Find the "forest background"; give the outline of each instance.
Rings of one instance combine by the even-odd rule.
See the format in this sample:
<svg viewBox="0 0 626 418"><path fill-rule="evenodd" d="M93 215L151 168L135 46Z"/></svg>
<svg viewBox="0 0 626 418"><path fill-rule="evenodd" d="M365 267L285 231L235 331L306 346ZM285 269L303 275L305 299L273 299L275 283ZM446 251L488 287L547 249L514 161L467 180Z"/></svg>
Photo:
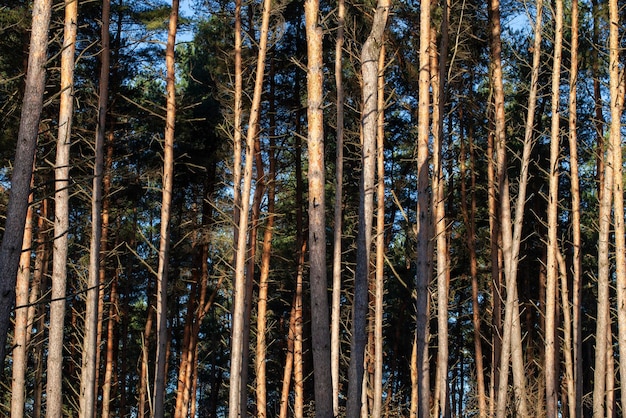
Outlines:
<svg viewBox="0 0 626 418"><path fill-rule="evenodd" d="M0 416L161 417L317 416L378 417L624 417L626 391L619 389L626 373L626 275L623 196L624 4L616 0L505 0L375 1L278 0L165 2L142 0L0 0L0 224L0 356L4 378L0 384Z"/></svg>

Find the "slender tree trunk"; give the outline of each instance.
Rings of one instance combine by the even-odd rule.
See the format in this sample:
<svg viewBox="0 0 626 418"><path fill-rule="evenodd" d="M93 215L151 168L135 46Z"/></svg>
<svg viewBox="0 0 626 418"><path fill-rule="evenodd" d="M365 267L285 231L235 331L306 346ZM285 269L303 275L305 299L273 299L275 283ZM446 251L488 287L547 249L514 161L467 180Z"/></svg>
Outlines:
<svg viewBox="0 0 626 418"><path fill-rule="evenodd" d="M575 387L574 397L570 401L570 417L575 418L582 417L583 376L582 357L582 322L581 318L582 276L581 232L580 199L580 183L578 171L577 130L577 90L578 68L578 41L579 19L578 0L572 0L571 9L571 37L570 58L571 62L569 84L569 115L568 119L569 125L569 144L570 156L569 160L572 207L571 221L573 253L572 258L572 307L573 373L572 377Z"/></svg>
<svg viewBox="0 0 626 418"><path fill-rule="evenodd" d="M510 361L512 365L515 401L515 408L522 417L529 417L529 412L527 401L526 381L521 340L521 329L517 290L517 271L519 250L521 239L529 162L532 145L533 119L536 92L535 85L538 77L539 57L540 48L536 47L534 52L528 110L515 211L515 218L511 219L511 201L507 171L507 149L503 81L502 77L500 7L499 0L491 0L489 4L490 14L490 30L492 62L492 81L494 90L495 110L495 138L497 149L497 178L500 201L500 220L506 288L506 301L499 375L496 403L496 416L500 418L504 417L507 404L506 399ZM541 24L541 0L538 0L536 29L535 34L535 45L537 45Z"/></svg>
<svg viewBox="0 0 626 418"><path fill-rule="evenodd" d="M417 250L416 259L417 264L416 275L417 310L416 323L417 398L416 413L418 418L427 418L430 414L430 400L429 357L428 350L429 338L429 273L430 263L428 250L430 238L429 226L430 222L429 205L428 157L430 114L430 71L428 50L430 43L430 29L431 23L430 12L431 4L430 0L421 1L420 7L419 76L418 111L417 166L417 221L416 228L417 242L416 246Z"/></svg>
<svg viewBox="0 0 626 418"><path fill-rule="evenodd" d="M31 178L40 118L43 105L43 96L45 87L48 35L52 4L52 0L34 0L32 8L32 20L30 44L27 69L15 158L13 164L13 171L6 215L5 229L0 247L0 365L4 365L7 336L11 322L10 318L15 299L15 285L22 247L25 221L27 212Z"/></svg>
<svg viewBox="0 0 626 418"><path fill-rule="evenodd" d="M267 326L267 306L273 231L275 216L276 175L275 138L275 128L276 122L275 117L274 76L272 64L270 79L270 105L269 114L270 124L268 158L269 162L269 170L267 182L267 196L268 200L267 207L268 217L264 232L259 283L259 292L257 308L257 338L255 363L256 376L257 418L267 418L266 356L267 346L266 338Z"/></svg>
<svg viewBox="0 0 626 418"><path fill-rule="evenodd" d="M159 261L157 275L157 293L156 309L157 341L153 403L154 413L155 418L163 418L165 414L166 373L168 336L167 325L167 297L170 237L170 227L174 172L174 146L176 111L175 47L179 8L179 0L172 0L172 6L169 19L168 36L166 47L166 106L167 110L164 140L164 147L162 189L161 224L159 250Z"/></svg>
<svg viewBox="0 0 626 418"><path fill-rule="evenodd" d="M110 298L109 304L106 345L105 360L105 369L103 385L102 404L102 418L110 416L111 404L111 395L114 375L114 366L115 360L114 356L116 349L117 340L115 337L115 324L119 321L118 314L120 310L118 288L119 278L117 274L111 285Z"/></svg>
<svg viewBox="0 0 626 418"><path fill-rule="evenodd" d="M294 294L291 311L289 319L287 345L287 354L285 360L285 365L283 373L282 387L281 392L279 418L287 418L289 409L289 391L294 362L294 350L295 332L297 295Z"/></svg>
<svg viewBox="0 0 626 418"><path fill-rule="evenodd" d="M449 277L447 231L445 212L445 198L443 164L443 123L445 100L445 85L448 26L448 11L447 2L443 2L443 17L441 27L441 47L438 54L436 43L436 30L432 26L431 33L430 62L433 108L432 116L433 154L433 175L432 179L433 201L432 206L435 228L436 251L437 305L437 332L438 344L435 388L434 399L434 415L446 417L449 413L448 390L448 359L449 355L448 340L448 305L449 301L448 288L448 281Z"/></svg>
<svg viewBox="0 0 626 418"><path fill-rule="evenodd" d="M610 0L609 5L610 35L609 62L611 109L611 121L610 130L611 146L613 150L613 158L612 162L614 173L613 179L615 254L615 271L617 295L617 307L619 362L620 381L623 385L626 381L626 246L624 220L623 161L621 125L621 117L623 112L624 98L624 88L623 71L620 67L620 44L619 36L620 15L617 0ZM622 389L620 393L621 397L620 402L623 411L626 406L626 390Z"/></svg>
<svg viewBox="0 0 626 418"><path fill-rule="evenodd" d="M101 66L98 107L98 125L95 141L95 157L92 202L92 235L90 243L90 259L86 301L85 324L81 378L80 418L91 418L95 417L96 401L96 366L99 355L98 342L99 294L101 268L100 264L103 226L102 208L103 180L104 142L108 101L108 95L110 63L109 31L110 11L110 0L103 0L101 36L102 49L100 55L100 62ZM103 401L103 410L108 407ZM103 413L103 418L109 417Z"/></svg>
<svg viewBox="0 0 626 418"><path fill-rule="evenodd" d="M376 417L382 416L383 384L383 325L384 303L384 274L385 252L385 172L384 163L385 117L384 113L385 107L385 80L384 76L385 60L385 47L383 43L380 50L378 65L378 85L377 106L378 110L377 131L377 182L376 197L377 203L376 224L375 299L375 322L374 326L375 356L374 387L372 415Z"/></svg>
<svg viewBox="0 0 626 418"><path fill-rule="evenodd" d="M308 147L309 241L311 317L312 349L314 373L315 411L318 418L328 418L333 416L332 385L330 361L330 328L327 288L326 257L325 182L323 96L323 47L322 43L323 33L318 17L319 11L319 0L305 0L305 21L307 44L307 94Z"/></svg>
<svg viewBox="0 0 626 418"><path fill-rule="evenodd" d="M33 239L33 194L31 193L29 197L29 204L25 224L22 250L16 284L16 296L15 325L13 338L12 367L11 410L11 418L20 418L24 417L24 412L26 393L27 346L29 289L31 270L30 266L31 262ZM31 189L34 188L34 177L31 181Z"/></svg>
<svg viewBox="0 0 626 418"><path fill-rule="evenodd" d="M474 335L474 355L477 395L479 418L487 418L487 400L485 386L485 374L483 358L481 324L479 298L478 267L478 262L476 248L476 227L475 223L476 205L476 182L475 159L472 128L468 134L468 151L465 150L464 130L461 128L460 154L461 184L461 211L467 230L466 238L469 255L470 272L472 288L472 319ZM466 181L468 168L466 156L469 151L470 195L468 200ZM464 124L462 114L460 114L461 126ZM492 295L494 299L500 296Z"/></svg>
<svg viewBox="0 0 626 418"><path fill-rule="evenodd" d="M65 304L67 275L69 220L69 195L70 151L73 110L73 100L74 60L77 24L77 18L78 4L77 0L65 0L65 20L63 49L61 57L61 98L59 116L59 126L55 168L55 189L54 242L52 286L50 309L49 343L48 354L46 406L46 417L51 418L56 418L62 415L63 399L63 359Z"/></svg>
<svg viewBox="0 0 626 418"><path fill-rule="evenodd" d="M296 242L297 248L296 259L296 276L294 304L293 364L294 378L294 418L302 418L304 415L304 383L303 358L303 282L306 247L306 240L304 237L304 218L303 211L304 205L303 201L304 189L302 166L302 143L300 134L295 136L295 160L296 194L295 198L296 210ZM300 119L300 115L298 111L296 113L296 132L301 132ZM296 75L296 94L299 94L300 88L299 76Z"/></svg>
<svg viewBox="0 0 626 418"><path fill-rule="evenodd" d="M357 245L357 262L355 275L351 351L348 378L349 383L348 392L347 416L358 416L361 409L361 403L365 346L367 338L366 326L368 307L368 288L370 265L371 242L375 181L377 138L379 114L384 109L378 109L378 94L379 58L390 5L389 0L379 0L370 34L363 46L361 53L361 67L363 83L362 92L363 107L361 123L363 140L361 158L362 170L360 186L359 215Z"/></svg>
<svg viewBox="0 0 626 418"><path fill-rule="evenodd" d="M243 329L245 320L246 288L245 276L246 262L246 238L248 227L248 214L250 210L250 198L252 179L254 148L257 134L263 85L271 5L270 0L263 0L263 13L259 43L254 93L251 108L246 143L246 157L244 171L243 187L241 191L241 212L234 215L238 220L238 233L236 237L235 287L234 292L231 350L231 357L229 399L229 418L237 418L245 413L245 405L241 405L242 392L246 392L246 382L242 381L243 369L248 365L243 363L243 350L248 348L243 346L244 340L242 335L250 330Z"/></svg>
<svg viewBox="0 0 626 418"><path fill-rule="evenodd" d="M562 46L563 40L563 0L555 0L555 7L553 15L555 23L555 33L552 78L550 158L548 173L549 191L547 212L548 234L547 240L546 293L545 347L546 411L547 417L556 417L558 409L559 382L558 371L559 347L557 335L557 293L558 273L557 260L558 244L557 240L558 214L558 193L560 145L560 115L559 111L560 97L560 83Z"/></svg>
<svg viewBox="0 0 626 418"><path fill-rule="evenodd" d="M343 76L343 52L344 36L345 0L338 0L338 21L337 36L335 48L335 81L337 98L336 99L336 159L335 168L336 172L334 213L333 260L333 273L331 320L331 363L333 407L333 412L336 417L339 413L339 398L341 342L341 303L342 253L343 189L343 163L344 133L344 99Z"/></svg>

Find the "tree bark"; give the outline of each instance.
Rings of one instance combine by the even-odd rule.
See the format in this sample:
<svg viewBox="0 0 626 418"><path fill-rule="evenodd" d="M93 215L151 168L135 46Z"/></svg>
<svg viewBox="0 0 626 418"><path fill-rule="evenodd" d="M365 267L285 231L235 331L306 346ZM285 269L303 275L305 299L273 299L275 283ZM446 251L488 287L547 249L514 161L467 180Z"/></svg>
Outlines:
<svg viewBox="0 0 626 418"><path fill-rule="evenodd" d="M624 384L626 380L626 245L624 221L623 163L621 120L624 104L624 87L623 70L620 66L620 40L619 35L620 15L617 0L610 0L609 7L610 34L609 39L609 64L611 111L610 139L613 152L613 188L615 252L615 272L617 295L617 309L619 360L620 381ZM621 397L620 401L622 410L626 407L626 390L620 390Z"/></svg>
<svg viewBox="0 0 626 418"><path fill-rule="evenodd" d="M20 418L24 417L26 390L27 348L29 290L31 270L30 266L31 261L33 238L33 194L31 193L29 197L29 204L25 224L22 250L16 284L16 296L15 325L13 338L12 369L11 404L11 418ZM34 177L31 181L31 190L34 186Z"/></svg>
<svg viewBox="0 0 626 418"><path fill-rule="evenodd" d="M248 348L243 346L243 333L250 332L244 328L246 296L245 274L247 253L246 251L248 223L248 214L250 210L250 201L254 149L260 115L260 110L264 76L271 5L270 0L263 0L263 13L259 43L254 91L249 120L246 141L246 157L243 177L243 187L241 191L241 212L233 214L238 220L238 232L236 236L236 254L234 286L233 318L232 323L231 357L229 399L229 418L236 418L247 413L241 404L242 392L246 392L246 382L242 381L242 373L247 364L243 364L243 350Z"/></svg>
<svg viewBox="0 0 626 418"><path fill-rule="evenodd" d="M48 35L52 4L52 0L34 0L32 8L32 24L28 62L17 143L7 209L5 230L0 247L0 364L4 366L7 336L11 322L10 318L15 299L15 286L22 246L32 171L45 87Z"/></svg>
<svg viewBox="0 0 626 418"><path fill-rule="evenodd" d="M77 24L78 0L65 0L65 19L63 48L61 58L61 96L59 116L59 124L55 166L55 186L54 245L50 315L46 404L46 417L51 418L56 418L62 415L63 403L63 360L65 305L67 276L68 244L69 226L70 150L73 113L73 101L74 61Z"/></svg>
<svg viewBox="0 0 626 418"><path fill-rule="evenodd" d="M309 240L311 319L312 347L314 374L315 411L317 417L328 418L333 416L332 385L330 361L330 328L327 288L326 255L325 187L323 96L323 31L318 20L319 10L319 0L305 0L305 21L307 44L307 94L308 148Z"/></svg>
<svg viewBox="0 0 626 418"><path fill-rule="evenodd" d="M270 124L268 157L269 161L269 169L267 183L267 208L268 216L264 231L259 282L259 292L257 308L257 338L255 364L256 376L257 418L267 418L267 396L266 357L267 343L266 339L267 325L267 309L270 267L274 221L276 216L275 211L276 180L275 131L276 122L275 117L274 77L272 64L272 69L270 85L270 110L269 114Z"/></svg>
<svg viewBox="0 0 626 418"><path fill-rule="evenodd" d="M110 0L103 0L102 9L101 45L100 62L100 78L98 106L98 125L95 141L95 157L92 202L92 235L90 245L90 259L86 298L85 327L81 376L81 390L79 417L84 418L91 418L95 417L96 399L96 366L99 355L98 343L99 294L101 268L100 264L103 232L102 200L103 190L104 143L108 97L110 62L109 30L110 12ZM103 400L103 418L109 418L104 412L108 407ZM107 397L105 392L103 397Z"/></svg>
<svg viewBox="0 0 626 418"><path fill-rule="evenodd" d="M375 357L374 362L375 366L373 387L374 387L372 415L376 417L382 416L383 384L383 338L384 294L385 236L385 158L384 153L385 131L385 80L384 76L385 62L385 45L383 44L380 49L378 64L378 83L377 106L378 110L377 131L377 181L376 198L377 202L376 225L375 296L374 347Z"/></svg>
<svg viewBox="0 0 626 418"><path fill-rule="evenodd" d="M430 237L429 226L430 222L429 205L429 166L428 162L429 150L430 100L430 67L429 63L430 29L431 23L430 12L431 4L430 0L420 2L419 81L418 105L417 172L417 222L416 227L417 243L416 264L417 262L416 277L417 309L416 318L417 403L415 407L418 418L427 418L430 414L430 397L429 358L428 347L430 338L429 331L429 282L430 274L429 245Z"/></svg>
<svg viewBox="0 0 626 418"><path fill-rule="evenodd" d="M571 221L573 254L572 255L572 330L573 366L572 377L574 384L574 397L570 399L570 414L572 418L582 416L583 377L582 354L582 313L581 309L582 287L582 261L580 197L580 187L577 144L577 91L578 69L578 43L579 20L578 0L572 0L571 9L571 32L569 93L568 102L569 114L568 118L569 132L569 147L570 153L569 157L571 194Z"/></svg>
<svg viewBox="0 0 626 418"><path fill-rule="evenodd" d="M433 157L433 168L432 187L433 193L432 206L436 245L437 315L437 334L438 344L434 401L434 415L446 417L449 413L448 390L448 361L449 354L448 339L449 267L448 263L449 257L445 208L445 190L443 166L443 123L445 100L445 85L449 8L446 0L443 4L441 31L441 46L438 53L436 43L436 31L433 26L431 30L430 63L433 108L432 115Z"/></svg>
<svg viewBox="0 0 626 418"><path fill-rule="evenodd" d="M171 211L174 175L174 149L176 109L175 47L179 8L179 0L173 0L169 18L168 35L166 47L166 120L164 140L161 217L159 252L159 259L157 275L157 291L156 312L157 340L153 404L155 418L163 418L165 414L164 406L166 387L166 373L168 336L167 319L167 302Z"/></svg>
<svg viewBox="0 0 626 418"><path fill-rule="evenodd" d="M559 383L558 371L559 347L557 336L557 290L558 278L557 255L558 250L557 233L558 221L557 217L559 200L558 193L560 145L560 115L559 111L560 97L560 83L562 46L563 40L563 0L555 0L555 7L553 15L555 23L555 31L552 78L551 119L550 158L548 173L549 191L547 213L548 234L547 241L546 284L545 353L545 367L544 371L546 382L546 415L550 417L557 416L558 407Z"/></svg>
<svg viewBox="0 0 626 418"><path fill-rule="evenodd" d="M338 0L337 11L338 28L335 49L335 64L336 110L336 160L335 165L336 175L335 186L333 252L333 273L331 319L331 361L333 412L336 417L339 413L339 400L341 341L340 333L341 329L342 246L343 216L343 172L344 130L344 98L343 75L343 56L345 9L345 0Z"/></svg>
<svg viewBox="0 0 626 418"><path fill-rule="evenodd" d="M369 281L374 189L375 185L377 138L379 113L383 110L378 108L378 92L379 58L390 5L389 0L379 0L369 36L363 46L361 53L361 68L363 84L362 91L363 106L361 124L363 141L361 156L362 171L360 183L359 215L357 245L357 259L354 290L351 351L348 375L349 386L348 391L347 416L358 416L361 410L361 404L365 345L367 340L368 285Z"/></svg>

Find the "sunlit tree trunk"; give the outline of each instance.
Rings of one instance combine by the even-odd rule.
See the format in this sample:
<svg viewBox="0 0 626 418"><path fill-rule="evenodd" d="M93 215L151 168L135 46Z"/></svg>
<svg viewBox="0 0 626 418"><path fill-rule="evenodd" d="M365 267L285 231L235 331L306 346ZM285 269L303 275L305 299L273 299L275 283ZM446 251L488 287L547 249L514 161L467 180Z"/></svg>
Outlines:
<svg viewBox="0 0 626 418"><path fill-rule="evenodd" d="M551 119L550 158L548 173L549 190L547 212L548 235L547 240L545 335L545 364L546 416L556 418L558 409L559 383L558 369L559 349L557 330L557 288L558 278L557 255L558 250L557 233L558 221L557 217L559 200L558 193L560 145L560 115L559 111L560 97L560 86L561 60L563 37L563 0L556 0L553 15L555 23L555 31L552 78Z"/></svg>
<svg viewBox="0 0 626 418"><path fill-rule="evenodd" d="M236 418L246 413L245 406L240 403L246 388L247 383L243 380L243 368L247 368L247 364L243 364L243 350L249 349L243 346L244 341L243 334L250 331L244 328L246 304L246 272L248 216L250 209L250 198L252 181L255 143L258 132L258 123L259 119L265 67L265 61L271 9L271 4L270 0L263 0L263 13L259 43L253 100L252 101L246 139L246 155L241 194L241 212L234 215L238 220L238 231L236 243L236 254L234 286L230 376L229 401L229 418Z"/></svg>
<svg viewBox="0 0 626 418"><path fill-rule="evenodd" d="M612 162L614 173L613 179L614 211L615 258L615 271L617 295L617 307L619 362L620 381L622 385L620 404L623 411L626 406L626 390L622 389L626 381L626 246L624 220L623 165L621 122L624 100L624 87L623 70L620 66L620 36L619 32L620 18L617 0L610 0L609 5L610 34L609 39L609 67L611 107L610 146L613 150L613 158Z"/></svg>
<svg viewBox="0 0 626 418"><path fill-rule="evenodd" d="M293 317L294 315L293 354L294 403L293 409L295 418L302 418L304 415L304 398L303 343L303 281L305 264L306 242L304 235L304 217L303 213L304 205L304 184L302 168L302 143L300 135L296 135L295 142L295 159L296 193L295 199L296 207L296 243L298 251L296 254L296 278ZM300 133L300 117L299 112L296 112L296 132ZM296 94L299 94L300 89L298 76L296 82Z"/></svg>
<svg viewBox="0 0 626 418"><path fill-rule="evenodd" d="M69 222L70 152L73 105L74 58L77 26L77 17L78 5L76 0L65 0L65 21L63 51L61 57L61 98L59 116L59 126L55 168L55 186L54 245L50 315L46 402L46 417L51 418L61 417L63 406L63 358L65 305L67 273Z"/></svg>
<svg viewBox="0 0 626 418"><path fill-rule="evenodd" d="M379 0L370 34L361 51L362 93L363 106L361 122L363 142L361 156L362 171L360 184L359 214L357 244L357 260L355 276L350 362L348 373L348 390L347 415L357 417L361 409L364 360L365 347L367 339L368 286L369 280L372 225L373 215L373 201L375 186L376 155L378 124L378 113L384 109L378 109L378 92L379 58L390 5L388 0Z"/></svg>
<svg viewBox="0 0 626 418"><path fill-rule="evenodd" d="M377 175L376 198L377 203L376 224L375 295L374 347L375 356L374 365L375 363L373 389L373 402L372 415L376 417L382 416L383 358L383 328L384 294L385 236L385 170L384 166L385 114L385 80L384 76L385 62L385 47L383 43L380 50L378 65L378 85L377 106L378 110L377 131Z"/></svg>
<svg viewBox="0 0 626 418"><path fill-rule="evenodd" d="M30 45L21 114L8 204L6 210L6 221L0 249L0 365L4 365L7 336L11 322L10 318L15 299L15 286L23 240L32 172L45 87L48 35L52 4L52 0L34 0L32 8L32 20Z"/></svg>
<svg viewBox="0 0 626 418"><path fill-rule="evenodd" d="M166 372L168 337L167 316L167 296L170 238L171 209L174 177L174 145L176 110L175 47L179 8L179 0L172 0L172 6L169 19L168 36L166 48L166 69L167 73L166 84L166 106L167 110L164 143L162 190L161 221L159 252L159 261L157 275L157 292L156 311L157 341L153 405L155 418L163 418L165 414L164 406L166 387Z"/></svg>
<svg viewBox="0 0 626 418"><path fill-rule="evenodd" d="M307 44L307 110L308 132L308 183L309 245L312 350L314 375L315 413L318 418L328 418L333 416L332 385L330 361L330 329L328 297L327 293L326 252L325 187L323 96L323 31L319 21L319 0L305 0L305 21Z"/></svg>
<svg viewBox="0 0 626 418"><path fill-rule="evenodd" d="M428 49L430 45L430 32L431 20L430 15L431 1L421 1L420 8L419 74L417 145L417 216L416 233L417 237L416 252L416 283L417 303L416 326L417 398L416 413L418 418L427 418L430 413L430 395L429 360L428 347L430 338L429 331L429 273L430 263L428 250L430 238L429 226L430 222L429 203L429 175L428 156L430 116L430 70Z"/></svg>
<svg viewBox="0 0 626 418"><path fill-rule="evenodd" d="M289 409L289 391L294 363L294 352L295 330L295 325L296 317L295 313L296 307L296 301L297 295L294 294L289 320L287 343L287 350L283 372L283 376L281 393L279 417L282 418L287 418Z"/></svg>
<svg viewBox="0 0 626 418"><path fill-rule="evenodd" d="M85 330L83 345L83 355L81 377L80 418L91 418L95 416L96 400L96 366L98 362L99 354L98 344L99 306L99 286L101 271L101 254L103 231L102 201L103 189L104 142L108 101L110 62L109 29L110 13L110 0L103 0L102 13L100 67L98 110L98 124L94 146L95 156L92 201L92 234L90 244L90 261L86 297ZM108 405L110 389L105 376L105 384L103 390L103 418L108 418Z"/></svg>
<svg viewBox="0 0 626 418"><path fill-rule="evenodd" d="M502 348L496 400L496 417L503 418L506 411L509 368L510 362L513 373L515 408L522 417L530 416L527 401L526 381L521 340L521 327L518 301L517 276L519 249L522 239L522 228L532 141L532 133L534 125L531 115L534 111L536 90L534 86L538 77L539 57L540 48L536 47L533 53L533 63L526 124L517 197L515 208L515 218L512 220L511 201L507 171L507 148L503 80L501 56L502 45L501 41L500 4L499 0L491 0L489 4L491 57L492 61L492 83L494 92L495 114L495 132L497 180L500 203L500 221L506 290L505 315L503 329ZM541 26L541 0L538 0L536 29ZM539 35L537 29L535 35L535 46Z"/></svg>
<svg viewBox="0 0 626 418"><path fill-rule="evenodd" d="M29 197L29 205L25 222L24 234L21 255L16 284L16 298L15 323L13 339L12 364L11 409L11 418L20 418L24 417L24 412L26 392L27 346L29 289L31 272L31 261L33 238L33 194L31 193ZM34 178L31 182L31 188L33 188L34 184Z"/></svg>
<svg viewBox="0 0 626 418"><path fill-rule="evenodd" d="M335 166L336 174L335 187L333 253L333 273L331 319L331 363L333 406L333 412L336 417L339 413L340 354L341 342L340 332L341 326L342 247L343 189L343 163L344 133L344 99L343 76L343 54L344 34L345 0L338 0L337 13L338 24L335 51L335 84L337 97L336 102L336 159Z"/></svg>
<svg viewBox="0 0 626 418"><path fill-rule="evenodd" d="M443 2L441 30L441 46L438 51L436 43L437 35L434 26L431 30L430 63L433 109L432 113L433 163L432 189L433 193L432 206L436 248L437 315L437 356L434 399L434 416L447 416L449 412L448 391L448 359L449 355L448 338L448 305L449 301L448 288L449 270L448 259L449 259L445 210L445 190L443 166L443 122L445 107L445 87L448 26L448 2Z"/></svg>

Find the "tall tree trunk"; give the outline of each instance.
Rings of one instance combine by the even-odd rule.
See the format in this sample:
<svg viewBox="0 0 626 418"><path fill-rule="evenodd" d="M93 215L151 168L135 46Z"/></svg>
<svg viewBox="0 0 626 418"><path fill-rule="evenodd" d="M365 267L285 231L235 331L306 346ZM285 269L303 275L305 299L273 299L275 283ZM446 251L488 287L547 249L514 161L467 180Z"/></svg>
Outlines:
<svg viewBox="0 0 626 418"><path fill-rule="evenodd" d="M373 202L375 183L377 140L379 113L384 110L378 108L379 58L390 5L389 0L379 0L370 33L361 51L361 69L363 82L362 91L363 108L361 122L363 142L361 156L362 171L360 183L359 215L357 243L357 260L355 275L350 363L348 373L348 390L347 415L355 417L360 413L361 405L365 345L367 340L368 285L369 281L372 227L373 215Z"/></svg>
<svg viewBox="0 0 626 418"><path fill-rule="evenodd" d="M110 0L103 0L101 36L102 49L100 55L100 78L98 108L98 125L95 141L95 157L92 202L92 234L90 244L90 259L86 298L85 326L81 375L80 410L79 417L84 418L91 418L95 417L96 399L96 365L99 352L97 339L99 319L99 291L101 268L100 264L103 226L102 210L104 143L108 97L110 62L109 32L110 10ZM102 418L108 418L104 413Z"/></svg>
<svg viewBox="0 0 626 418"><path fill-rule="evenodd" d="M615 271L617 295L617 307L619 362L620 381L623 386L626 381L626 246L624 220L623 164L621 121L624 102L624 87L623 70L620 66L620 46L619 33L620 17L617 0L610 0L609 5L610 35L609 40L609 70L610 82L611 116L610 134L613 157L612 163L614 172L613 176L615 255ZM626 391L622 386L620 403L623 411L626 406Z"/></svg>
<svg viewBox="0 0 626 418"><path fill-rule="evenodd" d="M559 383L558 371L559 349L557 334L557 288L558 278L557 255L558 250L557 233L558 221L557 217L559 200L558 193L560 145L560 115L559 111L560 97L560 81L562 54L563 32L563 0L555 0L555 7L553 16L555 23L555 31L552 78L551 119L550 158L548 173L549 191L547 213L548 234L547 241L546 287L545 352L545 364L546 416L551 417L557 416L558 407Z"/></svg>
<svg viewBox="0 0 626 418"><path fill-rule="evenodd" d="M343 75L343 56L345 9L345 0L338 0L337 13L338 24L335 51L335 72L336 102L336 158L335 167L336 173L335 186L333 250L331 320L331 361L333 412L336 417L339 413L340 358L341 354L341 309L342 265L343 197L343 163L344 133L344 98Z"/></svg>
<svg viewBox="0 0 626 418"><path fill-rule="evenodd" d="M330 328L327 288L326 255L325 188L324 133L323 106L323 32L319 20L319 0L305 0L305 21L307 44L307 94L308 147L309 241L311 317L312 349L314 373L315 411L317 417L328 418L333 416L332 385L330 361Z"/></svg>
<svg viewBox="0 0 626 418"><path fill-rule="evenodd" d="M296 274L295 293L293 313L294 317L293 352L294 390L294 414L295 418L302 418L304 414L304 383L303 358L303 281L306 247L306 240L304 237L304 217L303 213L304 205L303 201L304 189L302 166L302 143L300 135L295 135L295 160L296 194L295 198L296 210L296 242L297 248L296 259ZM296 133L301 132L300 117L300 112L296 111ZM296 94L300 93L300 80L298 75L296 75Z"/></svg>
<svg viewBox="0 0 626 418"><path fill-rule="evenodd" d="M269 279L273 231L275 217L276 173L275 139L276 113L274 92L275 88L273 66L272 62L270 78L269 141L268 157L269 161L269 169L267 183L267 196L268 200L267 207L268 216L264 232L259 283L259 292L257 308L257 338L255 362L256 379L257 413L258 418L267 418L266 356L267 346L266 338L267 322L267 310Z"/></svg>
<svg viewBox="0 0 626 418"><path fill-rule="evenodd" d="M78 4L77 0L65 0L65 20L63 48L61 58L61 96L59 116L59 125L55 167L55 186L54 245L50 315L46 403L46 417L51 418L56 418L62 415L63 399L63 358L65 305L67 273L69 223L70 152L73 105L74 58L77 27L77 18Z"/></svg>
<svg viewBox="0 0 626 418"><path fill-rule="evenodd" d="M374 347L375 357L373 401L372 415L376 417L382 416L383 362L383 330L384 296L385 236L385 172L384 163L385 117L384 113L385 107L385 80L384 76L385 62L385 46L383 43L380 50L378 65L377 106L378 110L377 131L377 148L376 152L377 166L377 175L376 198L377 202L376 225L375 295Z"/></svg>
<svg viewBox="0 0 626 418"><path fill-rule="evenodd" d="M437 332L438 344L435 388L434 399L434 415L446 417L449 413L448 390L448 359L449 355L448 340L448 310L449 296L448 291L449 267L448 263L449 257L445 211L445 199L443 163L443 121L445 108L445 85L449 10L447 1L443 1L443 5L441 29L441 46L438 54L436 42L437 37L435 27L431 29L430 65L433 107L432 117L433 153L433 168L432 187L433 193L432 206L436 245L437 311Z"/></svg>
<svg viewBox="0 0 626 418"><path fill-rule="evenodd" d="M570 414L572 418L582 416L583 377L582 356L582 322L581 318L582 276L582 264L580 198L580 183L578 171L577 130L577 90L578 68L578 41L579 19L578 0L572 0L571 9L571 40L570 55L571 65L570 69L568 105L569 115L568 119L569 129L569 148L570 154L569 158L571 195L571 221L573 253L572 258L572 308L573 370L572 378L575 386L575 396L570 401Z"/></svg>
<svg viewBox="0 0 626 418"><path fill-rule="evenodd" d="M461 211L467 230L466 238L469 255L470 272L472 291L472 319L474 335L474 356L477 391L478 411L480 418L487 418L487 399L485 387L485 373L483 360L482 339L479 297L478 268L478 261L476 247L476 226L475 222L476 208L476 176L475 157L473 139L473 132L470 126L467 141L469 150L465 150L464 128L463 113L459 115L461 122L460 158L461 180ZM467 171L466 153L469 153L470 196L468 200L466 181ZM499 295L493 294L492 298L499 299Z"/></svg>
<svg viewBox="0 0 626 418"><path fill-rule="evenodd" d="M492 78L495 106L495 138L497 158L497 180L500 202L500 225L501 229L506 293L505 313L496 404L496 416L500 418L504 417L507 404L506 400L510 361L513 371L514 393L517 412L523 417L529 416L521 337L521 330L518 300L517 273L519 250L521 240L529 162L532 145L533 120L536 90L534 86L538 78L539 56L538 38L541 26L541 0L537 4L537 18L535 34L535 50L533 54L533 63L526 124L517 197L515 208L515 218L511 219L511 200L507 170L507 148L501 50L500 0L491 0L489 4L490 18L490 35L492 67Z"/></svg>
<svg viewBox="0 0 626 418"><path fill-rule="evenodd" d="M417 172L417 216L416 233L417 237L416 252L416 283L417 303L416 324L417 398L416 413L418 418L427 418L430 414L430 395L429 360L428 347L430 338L429 331L429 282L430 274L429 245L430 237L429 226L430 222L429 205L428 155L430 116L430 70L428 49L430 45L430 29L431 23L430 12L431 4L430 0L420 2L419 81L418 105Z"/></svg>
<svg viewBox="0 0 626 418"><path fill-rule="evenodd" d="M32 8L32 19L30 45L24 93L17 142L17 147L14 159L4 233L0 247L0 365L4 365L7 336L11 322L10 318L15 299L15 284L21 254L32 172L45 87L48 35L52 4L52 0L34 0Z"/></svg>
<svg viewBox="0 0 626 418"><path fill-rule="evenodd" d="M30 266L31 261L33 238L33 194L31 193L29 197L29 204L25 224L22 250L16 284L16 296L15 325L13 338L12 367L11 406L11 418L22 418L24 414L26 391L27 347L29 289L31 270ZM31 181L31 190L34 186L34 177Z"/></svg>
<svg viewBox="0 0 626 418"><path fill-rule="evenodd" d="M174 175L174 146L176 111L175 47L179 8L179 0L172 0L172 6L169 19L168 36L166 47L166 69L167 73L166 82L166 122L164 138L164 146L162 190L161 221L159 251L159 259L157 275L157 294L156 309L157 341L153 403L154 413L155 418L163 418L165 414L166 373L168 336L167 325L167 297L170 239L170 228L172 199Z"/></svg>
<svg viewBox="0 0 626 418"><path fill-rule="evenodd" d="M229 396L229 418L236 418L246 413L245 405L241 405L242 392L246 392L246 382L242 381L243 368L247 367L247 364L243 364L243 350L248 348L243 346L243 333L250 332L244 328L245 317L246 291L245 273L247 253L246 248L246 238L248 227L248 215L250 208L250 199L252 179L254 149L260 115L260 110L264 76L271 5L271 1L263 0L263 13L259 43L254 91L249 120L246 142L246 157L244 171L243 187L241 191L241 212L234 215L239 218L238 227L235 270L231 350L231 366Z"/></svg>

